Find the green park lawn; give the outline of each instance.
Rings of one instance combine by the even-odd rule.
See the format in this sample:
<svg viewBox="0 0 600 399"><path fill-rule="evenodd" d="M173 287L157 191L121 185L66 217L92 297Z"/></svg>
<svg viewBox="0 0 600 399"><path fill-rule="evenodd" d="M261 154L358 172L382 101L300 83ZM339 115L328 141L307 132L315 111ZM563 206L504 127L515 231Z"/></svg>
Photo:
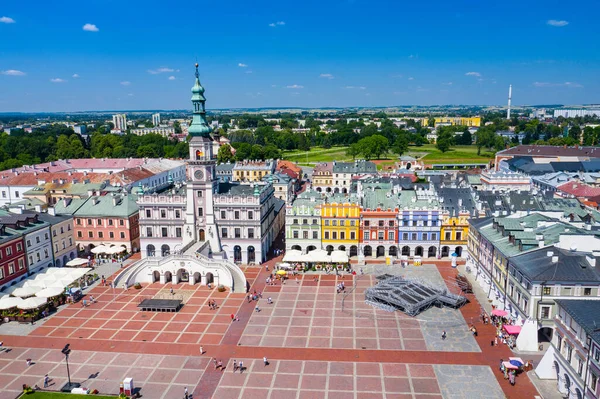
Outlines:
<svg viewBox="0 0 600 399"><path fill-rule="evenodd" d="M406 154L416 157L424 156L424 162L428 164L469 163L482 163L490 161L494 157L494 153L483 151L477 156L477 146L455 146L445 153L440 152L432 143L418 147L414 146L410 146ZM318 162L345 161L352 161L352 158L346 155L346 147L340 146L327 149L320 147L314 147L308 151L285 151L282 158L303 165L311 165ZM394 160L398 158L396 154L390 153L381 157L390 160L383 163L385 164L393 164Z"/></svg>
<svg viewBox="0 0 600 399"><path fill-rule="evenodd" d="M67 393L49 392L44 392L39 391L29 394L23 394L20 399L60 399L81 398L83 395L71 394ZM115 396L108 396L92 395L89 397L96 399L115 399L119 397Z"/></svg>

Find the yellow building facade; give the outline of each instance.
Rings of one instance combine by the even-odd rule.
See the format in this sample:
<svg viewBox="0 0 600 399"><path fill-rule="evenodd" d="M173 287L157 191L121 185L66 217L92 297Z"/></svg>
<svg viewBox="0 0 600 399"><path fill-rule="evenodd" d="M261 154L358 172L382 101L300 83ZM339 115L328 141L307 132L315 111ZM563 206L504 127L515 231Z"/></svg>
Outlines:
<svg viewBox="0 0 600 399"><path fill-rule="evenodd" d="M459 257L463 255L463 251L467 251L467 247L469 232L469 212L461 213L457 216L446 215L442 217L442 222L440 234L440 248L442 257L446 257L454 253L456 253Z"/></svg>
<svg viewBox="0 0 600 399"><path fill-rule="evenodd" d="M322 204L321 213L321 226L322 230L321 235L323 249L330 251L335 250L342 250L348 253L357 251L359 242L360 206L357 200L348 200L337 202L335 198L331 198L330 202Z"/></svg>
<svg viewBox="0 0 600 399"><path fill-rule="evenodd" d="M442 124L448 124L460 126L477 127L481 127L481 117L435 117L435 125Z"/></svg>

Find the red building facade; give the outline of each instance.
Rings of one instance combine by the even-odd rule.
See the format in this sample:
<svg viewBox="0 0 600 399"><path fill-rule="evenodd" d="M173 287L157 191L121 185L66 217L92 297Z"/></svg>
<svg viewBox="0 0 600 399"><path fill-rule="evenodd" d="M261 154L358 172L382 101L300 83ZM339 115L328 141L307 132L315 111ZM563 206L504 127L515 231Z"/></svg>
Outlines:
<svg viewBox="0 0 600 399"><path fill-rule="evenodd" d="M4 225L0 225L0 288L6 287L12 282L20 279L22 276L27 274L27 269L25 255L25 247L22 235L15 231Z"/></svg>

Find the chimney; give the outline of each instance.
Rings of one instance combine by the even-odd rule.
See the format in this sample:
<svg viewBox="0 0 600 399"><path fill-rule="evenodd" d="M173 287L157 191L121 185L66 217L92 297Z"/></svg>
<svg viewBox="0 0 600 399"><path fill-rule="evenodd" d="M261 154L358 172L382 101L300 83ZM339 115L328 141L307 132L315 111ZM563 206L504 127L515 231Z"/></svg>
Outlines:
<svg viewBox="0 0 600 399"><path fill-rule="evenodd" d="M119 197L115 196L113 196L112 199L113 206L115 206L115 208L118 204Z"/></svg>
<svg viewBox="0 0 600 399"><path fill-rule="evenodd" d="M547 253L547 257L552 257L554 254L553 250L548 250Z"/></svg>
<svg viewBox="0 0 600 399"><path fill-rule="evenodd" d="M53 207L49 207L47 210L48 214L52 216L55 216L56 215L55 208Z"/></svg>
<svg viewBox="0 0 600 399"><path fill-rule="evenodd" d="M552 256L552 263L558 263L559 257L560 256Z"/></svg>
<svg viewBox="0 0 600 399"><path fill-rule="evenodd" d="M544 247L544 242L545 244L544 240L540 240L538 243L538 247L540 248Z"/></svg>
<svg viewBox="0 0 600 399"><path fill-rule="evenodd" d="M42 212L42 208L41 205L35 205L34 210L35 208L35 211L39 213Z"/></svg>

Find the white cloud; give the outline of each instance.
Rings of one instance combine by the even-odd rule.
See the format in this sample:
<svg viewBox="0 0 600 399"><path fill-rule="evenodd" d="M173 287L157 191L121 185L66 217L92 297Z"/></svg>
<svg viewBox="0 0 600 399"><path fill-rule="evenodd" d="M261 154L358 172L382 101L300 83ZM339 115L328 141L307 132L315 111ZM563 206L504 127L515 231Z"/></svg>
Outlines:
<svg viewBox="0 0 600 399"><path fill-rule="evenodd" d="M272 83L271 87L274 88L279 87L277 85L273 84Z"/></svg>
<svg viewBox="0 0 600 399"><path fill-rule="evenodd" d="M468 72L464 74L466 75L464 76L468 76L481 77L481 73L477 72Z"/></svg>
<svg viewBox="0 0 600 399"><path fill-rule="evenodd" d="M94 24L86 23L83 27L82 29L85 31L94 32L98 32L99 30L99 28Z"/></svg>
<svg viewBox="0 0 600 399"><path fill-rule="evenodd" d="M66 82L66 80L59 78L54 78L49 80L53 83L62 83Z"/></svg>
<svg viewBox="0 0 600 399"><path fill-rule="evenodd" d="M169 75L168 80L176 80L175 76L170 76Z"/></svg>
<svg viewBox="0 0 600 399"><path fill-rule="evenodd" d="M334 76L332 74L328 73L323 73L319 75L320 78L333 79L334 79Z"/></svg>
<svg viewBox="0 0 600 399"><path fill-rule="evenodd" d="M151 74L157 74L170 72L174 72L174 69L166 67L162 67L152 70L148 70L147 72Z"/></svg>
<svg viewBox="0 0 600 399"><path fill-rule="evenodd" d="M251 74L254 72L250 70L249 70L244 72L247 74Z"/></svg>
<svg viewBox="0 0 600 399"><path fill-rule="evenodd" d="M134 96L134 94L132 93L128 93L128 96Z"/></svg>
<svg viewBox="0 0 600 399"><path fill-rule="evenodd" d="M132 84L131 83L130 81L123 81L119 83L124 86L128 86Z"/></svg>
<svg viewBox="0 0 600 399"><path fill-rule="evenodd" d="M304 87L304 86L296 84L292 85L285 86L287 87L285 88L292 89L303 89Z"/></svg>
<svg viewBox="0 0 600 399"><path fill-rule="evenodd" d="M345 86L346 89L353 89L364 90L367 88L364 86Z"/></svg>
<svg viewBox="0 0 600 399"><path fill-rule="evenodd" d="M0 74L10 76L22 76L26 75L26 73L18 70L6 70L4 71L0 71Z"/></svg>
<svg viewBox="0 0 600 399"><path fill-rule="evenodd" d="M407 57L410 59L418 59L419 57L419 55L418 54L414 55L416 54L412 54Z"/></svg>
<svg viewBox="0 0 600 399"><path fill-rule="evenodd" d="M243 63L238 63L238 67L244 68L248 67L248 65Z"/></svg>
<svg viewBox="0 0 600 399"><path fill-rule="evenodd" d="M411 81L415 79L413 77L409 77L409 78L407 79Z"/></svg>
<svg viewBox="0 0 600 399"><path fill-rule="evenodd" d="M0 23L4 23L9 24L15 23L15 20L9 17L3 16L1 17L0 18Z"/></svg>
<svg viewBox="0 0 600 399"><path fill-rule="evenodd" d="M583 85L580 84L575 82L554 83L550 82L535 82L534 81L533 86L538 87L557 87L578 88L583 88Z"/></svg>
<svg viewBox="0 0 600 399"><path fill-rule="evenodd" d="M272 27L281 26L285 25L285 22L283 21L276 21L278 22L270 23L269 26Z"/></svg>
<svg viewBox="0 0 600 399"><path fill-rule="evenodd" d="M390 76L393 78L401 78L404 76L401 74L395 74Z"/></svg>
<svg viewBox="0 0 600 399"><path fill-rule="evenodd" d="M72 75L72 78L76 79L80 77L77 73L76 73Z"/></svg>
<svg viewBox="0 0 600 399"><path fill-rule="evenodd" d="M548 20L547 23L548 25L556 27L563 27L569 24L569 22L564 20Z"/></svg>
<svg viewBox="0 0 600 399"><path fill-rule="evenodd" d="M442 83L442 85L450 86L453 85L453 82L445 82L447 83Z"/></svg>

